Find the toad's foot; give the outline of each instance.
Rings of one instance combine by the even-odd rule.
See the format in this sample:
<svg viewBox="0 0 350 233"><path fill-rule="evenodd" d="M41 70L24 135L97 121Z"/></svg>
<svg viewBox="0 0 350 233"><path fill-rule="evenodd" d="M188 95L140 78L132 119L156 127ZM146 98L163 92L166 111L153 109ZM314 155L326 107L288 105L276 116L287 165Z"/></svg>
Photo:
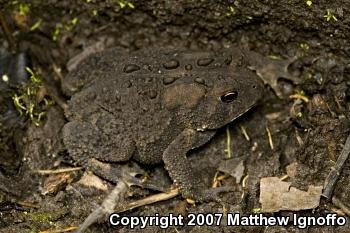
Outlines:
<svg viewBox="0 0 350 233"><path fill-rule="evenodd" d="M135 164L131 164L134 166L128 166L125 164L114 164L102 162L96 159L89 159L87 166L93 173L111 182L115 183L119 181L120 179L127 183L129 187L133 185L143 188L152 190L157 191L165 192L166 188L160 186L155 184L150 183L146 183L135 176L144 174L143 170Z"/></svg>
<svg viewBox="0 0 350 233"><path fill-rule="evenodd" d="M220 187L216 188L211 188L206 190L202 192L192 192L188 193L185 191L182 192L185 197L187 196L191 198L193 197L197 202L212 202L210 201L218 202L222 202L222 201L219 195L222 193L227 192L233 191L234 190L230 187Z"/></svg>

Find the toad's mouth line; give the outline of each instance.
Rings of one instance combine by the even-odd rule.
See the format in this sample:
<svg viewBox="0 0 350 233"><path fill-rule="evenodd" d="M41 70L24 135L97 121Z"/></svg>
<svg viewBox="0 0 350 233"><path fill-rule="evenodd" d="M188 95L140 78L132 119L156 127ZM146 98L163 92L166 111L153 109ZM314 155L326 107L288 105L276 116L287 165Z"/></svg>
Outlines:
<svg viewBox="0 0 350 233"><path fill-rule="evenodd" d="M233 118L225 124L223 125L226 125L234 121L239 118L243 115L249 111L254 107L256 106L256 103L255 103L250 106L245 109L247 110L245 110L238 115ZM211 129L208 125L204 125L200 128L195 129L200 132L202 132L208 130L214 130L218 129L218 127L212 128Z"/></svg>
<svg viewBox="0 0 350 233"><path fill-rule="evenodd" d="M232 122L240 117L249 111L254 107L256 106L256 103L253 104L247 108L245 109L247 110L245 110L241 113L232 119L231 120L230 122Z"/></svg>

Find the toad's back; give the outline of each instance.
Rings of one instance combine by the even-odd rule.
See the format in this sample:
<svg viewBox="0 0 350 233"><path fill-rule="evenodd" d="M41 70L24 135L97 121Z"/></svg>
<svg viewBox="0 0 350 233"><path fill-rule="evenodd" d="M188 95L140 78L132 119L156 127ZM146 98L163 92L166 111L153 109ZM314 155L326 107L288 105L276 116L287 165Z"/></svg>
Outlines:
<svg viewBox="0 0 350 233"><path fill-rule="evenodd" d="M62 87L63 91L68 95L72 95L81 89L81 88L102 77L109 76L125 76L158 74L164 74L163 81L165 85L170 84L178 78L188 76L196 72L205 72L211 70L216 70L230 66L235 66L241 62L246 53L239 49L232 49L219 52L168 51L166 50L144 50L138 51L128 54L117 48L113 48L95 54L86 59L74 70L65 77Z"/></svg>

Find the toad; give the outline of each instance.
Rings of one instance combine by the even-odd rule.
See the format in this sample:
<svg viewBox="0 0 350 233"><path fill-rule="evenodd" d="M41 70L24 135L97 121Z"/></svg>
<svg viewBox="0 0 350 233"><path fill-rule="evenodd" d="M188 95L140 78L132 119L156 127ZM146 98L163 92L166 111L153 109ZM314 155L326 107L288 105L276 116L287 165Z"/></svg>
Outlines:
<svg viewBox="0 0 350 233"><path fill-rule="evenodd" d="M69 122L63 127L63 141L71 157L81 165L86 166L91 159L112 163L126 161L132 159L144 164L155 164L163 162L175 185L179 187L183 197L190 198L200 201L212 200L217 198L217 194L213 189L203 190L199 188L199 180L192 177L191 166L186 159L186 153L190 150L201 146L210 140L218 129L230 123L253 107L262 96L263 86L256 73L249 68L249 59L246 53L239 49L233 49L216 52L172 51L164 50L143 50L127 54L121 52L117 49L112 48L90 56L66 77L62 85L63 91L71 97L65 114Z"/></svg>

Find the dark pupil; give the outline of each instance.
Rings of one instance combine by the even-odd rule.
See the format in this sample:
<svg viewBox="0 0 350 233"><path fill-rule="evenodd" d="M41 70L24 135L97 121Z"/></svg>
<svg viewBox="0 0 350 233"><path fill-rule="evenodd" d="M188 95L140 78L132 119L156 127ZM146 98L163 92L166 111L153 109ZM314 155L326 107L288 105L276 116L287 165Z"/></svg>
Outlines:
<svg viewBox="0 0 350 233"><path fill-rule="evenodd" d="M230 92L225 94L220 97L221 101L227 103L234 101L237 97L238 93L236 91L232 91Z"/></svg>

